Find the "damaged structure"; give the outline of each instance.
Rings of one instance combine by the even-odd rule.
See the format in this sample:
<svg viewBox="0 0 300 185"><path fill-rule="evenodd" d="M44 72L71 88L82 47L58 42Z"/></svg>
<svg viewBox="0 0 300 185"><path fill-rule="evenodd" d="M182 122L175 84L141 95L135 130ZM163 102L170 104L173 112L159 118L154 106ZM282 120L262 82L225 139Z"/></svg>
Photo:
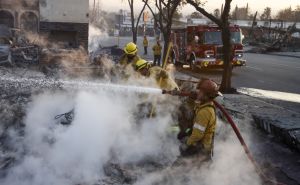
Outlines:
<svg viewBox="0 0 300 185"><path fill-rule="evenodd" d="M39 22L39 4L38 0L25 0L21 1L17 0L0 0L0 24L2 24L6 25L11 28L15 28L20 29L25 31L38 32Z"/></svg>
<svg viewBox="0 0 300 185"><path fill-rule="evenodd" d="M291 51L295 52L299 50L300 46L300 39L299 35L300 31L300 23L294 22L285 22L281 20L257 21L255 16L251 27L247 26L242 26L243 33L245 37L245 42L249 43L249 45L256 46L258 47L250 50L252 52L257 52L261 53L279 51ZM252 22L248 22L249 24Z"/></svg>
<svg viewBox="0 0 300 185"><path fill-rule="evenodd" d="M21 0L23 1L15 0L0 0L0 24L5 25L11 29L23 32L39 33L48 36L50 40L65 48L77 48L81 46L87 50L88 45L88 37L89 15L89 1L73 0L66 0L63 5L60 0ZM72 7L66 5L72 3Z"/></svg>
<svg viewBox="0 0 300 185"><path fill-rule="evenodd" d="M40 0L39 4L40 18L40 25L39 30L41 34L48 34L50 41L55 42L61 45L65 48L77 48L81 46L87 49L88 45L88 38L89 16L89 1L75 0L65 0L62 5L61 0ZM72 4L72 8L70 8L69 4Z"/></svg>

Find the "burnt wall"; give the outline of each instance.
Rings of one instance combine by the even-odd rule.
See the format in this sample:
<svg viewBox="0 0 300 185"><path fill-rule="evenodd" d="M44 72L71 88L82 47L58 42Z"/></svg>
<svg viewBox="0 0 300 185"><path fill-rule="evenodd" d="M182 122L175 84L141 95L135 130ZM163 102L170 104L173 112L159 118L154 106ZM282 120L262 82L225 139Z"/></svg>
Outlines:
<svg viewBox="0 0 300 185"><path fill-rule="evenodd" d="M75 39L72 43L71 45L72 47L74 42L75 44L74 48L75 47L83 46L87 51L88 47L88 30L89 26L88 23L72 23L52 22L40 22L40 27L39 29L40 33L44 34L48 34L49 36L53 33L62 33L60 34L62 35L55 38L60 39L60 41L64 42L64 37L66 42L69 42L70 37L67 36L68 35L72 36L71 38ZM56 36L54 34L53 37L55 37Z"/></svg>

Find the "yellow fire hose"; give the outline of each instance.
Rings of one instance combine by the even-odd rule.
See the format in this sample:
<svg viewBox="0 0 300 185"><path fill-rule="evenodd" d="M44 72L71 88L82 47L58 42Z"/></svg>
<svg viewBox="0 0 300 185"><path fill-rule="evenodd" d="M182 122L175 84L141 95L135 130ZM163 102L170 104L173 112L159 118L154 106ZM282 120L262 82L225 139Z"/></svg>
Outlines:
<svg viewBox="0 0 300 185"><path fill-rule="evenodd" d="M171 42L169 42L167 51L165 59L163 62L163 65L162 67L165 71L166 66L169 56L171 48L173 45L173 43ZM153 116L154 111L157 103L157 100L155 100L152 106L150 114L150 118L154 117ZM158 83L160 87L162 82L162 77L160 77L159 82L160 83Z"/></svg>

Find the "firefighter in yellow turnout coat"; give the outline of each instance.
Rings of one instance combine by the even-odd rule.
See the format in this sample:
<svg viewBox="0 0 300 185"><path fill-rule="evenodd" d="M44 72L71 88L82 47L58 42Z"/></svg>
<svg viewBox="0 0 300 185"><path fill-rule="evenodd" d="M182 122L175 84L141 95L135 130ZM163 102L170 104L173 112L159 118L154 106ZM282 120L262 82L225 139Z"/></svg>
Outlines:
<svg viewBox="0 0 300 185"><path fill-rule="evenodd" d="M137 45L132 42L129 43L125 45L124 50L125 54L121 57L120 62L121 65L124 66L128 66L126 65L131 64L133 67L137 61L141 59L140 58L137 54L138 50Z"/></svg>
<svg viewBox="0 0 300 185"><path fill-rule="evenodd" d="M153 63L156 67L156 65L159 66L161 65L161 56L162 46L161 46L159 41L157 41L157 42L152 48L154 56L154 60Z"/></svg>
<svg viewBox="0 0 300 185"><path fill-rule="evenodd" d="M188 137L187 141L180 146L180 151L182 156L189 156L197 154L202 154L208 157L210 157L213 147L213 142L216 126L216 115L215 108L213 103L213 99L218 96L218 87L216 83L208 79L203 79L198 83L197 90L197 99L195 105L195 114L194 121L192 129L192 134Z"/></svg>
<svg viewBox="0 0 300 185"><path fill-rule="evenodd" d="M143 44L144 48L144 55L147 55L148 51L147 53L148 45L148 40L146 36L144 36Z"/></svg>
<svg viewBox="0 0 300 185"><path fill-rule="evenodd" d="M162 89L170 90L179 90L178 86L175 81L171 78L167 71L157 66L151 67L149 63L142 59L138 61L137 60L135 67L134 66L135 71L144 76L156 82L157 86ZM148 118L156 115L156 107L155 102L149 101L151 102L147 101L139 105L139 111L140 109L138 116L140 118Z"/></svg>
<svg viewBox="0 0 300 185"><path fill-rule="evenodd" d="M167 71L162 68L158 66L156 66L150 67L150 64L146 61L142 59L138 61L137 61L134 68L138 72L142 75L148 77L154 78L157 84L161 89L168 90L177 90L179 89L177 84L176 83L170 76Z"/></svg>

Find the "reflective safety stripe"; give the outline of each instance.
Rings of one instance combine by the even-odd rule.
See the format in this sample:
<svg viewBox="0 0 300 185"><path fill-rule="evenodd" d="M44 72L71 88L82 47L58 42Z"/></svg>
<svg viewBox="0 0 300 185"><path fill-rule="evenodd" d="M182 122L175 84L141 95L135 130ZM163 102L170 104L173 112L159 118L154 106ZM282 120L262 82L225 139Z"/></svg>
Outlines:
<svg viewBox="0 0 300 185"><path fill-rule="evenodd" d="M206 127L203 126L197 123L194 123L193 129L194 128L195 128L203 132L205 131Z"/></svg>

